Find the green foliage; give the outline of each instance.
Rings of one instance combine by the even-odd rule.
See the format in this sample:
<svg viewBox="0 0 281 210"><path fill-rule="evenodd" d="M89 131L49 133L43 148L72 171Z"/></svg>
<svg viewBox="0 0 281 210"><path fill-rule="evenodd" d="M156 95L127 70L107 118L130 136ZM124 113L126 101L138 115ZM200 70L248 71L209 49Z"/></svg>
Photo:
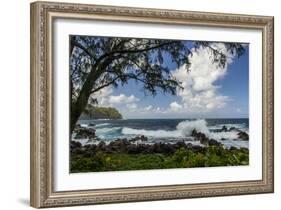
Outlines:
<svg viewBox="0 0 281 210"><path fill-rule="evenodd" d="M71 106L71 129L72 131L81 114L85 109L86 105L92 101L98 102L97 98L100 90L108 86L115 87L126 84L131 80L141 84L145 94L156 95L158 91L170 94L175 95L178 89L182 89L181 82L170 73L167 63L175 63L177 67L184 66L188 72L191 64L189 60L191 54L191 47L186 41L176 40L151 39L135 38L99 37L74 35L70 37L70 72L71 78L70 82ZM222 53L220 49L215 48L213 42L205 42L195 41L193 46L197 48L201 47L210 49L211 54L210 59L219 66L224 66L227 60L226 55ZM244 51L242 44L231 43L224 43L228 52L240 56Z"/></svg>
<svg viewBox="0 0 281 210"><path fill-rule="evenodd" d="M198 152L193 152L192 150L184 148L183 147L179 149L174 153L170 155L166 155L158 153L150 154L137 154L117 153L107 154L100 151L91 156L80 154L71 155L71 173L80 172L87 172L110 171L135 170L153 169L184 168L203 167L226 166L249 165L249 155L248 150L240 149L234 149L230 150L220 146L212 146L207 148L204 153Z"/></svg>
<svg viewBox="0 0 281 210"><path fill-rule="evenodd" d="M83 119L122 119L122 115L120 114L118 110L112 107L100 107L89 105L88 105L85 110L82 116L80 117Z"/></svg>

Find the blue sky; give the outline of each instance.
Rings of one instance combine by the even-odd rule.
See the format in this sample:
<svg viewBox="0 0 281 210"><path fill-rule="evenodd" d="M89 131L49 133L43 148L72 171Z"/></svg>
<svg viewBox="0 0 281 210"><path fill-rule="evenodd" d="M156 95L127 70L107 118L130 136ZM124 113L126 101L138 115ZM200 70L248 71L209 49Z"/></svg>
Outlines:
<svg viewBox="0 0 281 210"><path fill-rule="evenodd" d="M209 59L210 51L206 48L200 48L195 51L190 59L191 63L190 73L187 73L185 66L178 68L167 59L166 65L169 66L171 73L183 83L184 91L178 91L176 96L165 94L159 91L155 97L144 94L141 83L138 84L131 80L127 85L116 88L109 87L101 92L99 102L100 106L112 106L117 108L122 114L124 118L132 119L137 118L248 118L249 68L249 46L245 45L246 52L239 58L228 53L222 43L218 43L213 46L227 54L229 58L225 68L219 68Z"/></svg>

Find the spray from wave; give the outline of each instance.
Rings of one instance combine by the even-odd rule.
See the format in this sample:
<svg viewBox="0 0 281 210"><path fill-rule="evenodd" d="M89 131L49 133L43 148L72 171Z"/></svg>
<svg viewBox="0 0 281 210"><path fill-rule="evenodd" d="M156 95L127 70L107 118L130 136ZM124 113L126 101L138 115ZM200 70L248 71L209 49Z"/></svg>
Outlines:
<svg viewBox="0 0 281 210"><path fill-rule="evenodd" d="M207 120L201 119L197 120L188 120L181 122L176 126L176 130L169 131L167 130L157 130L135 129L126 127L122 128L122 131L121 131L123 135L144 135L148 137L155 138L181 138L190 137L192 132L194 129L198 132L204 133L204 134L210 138L217 139L215 140L228 139L236 139L238 138L237 133L236 131L220 132L217 133L211 132L206 121Z"/></svg>

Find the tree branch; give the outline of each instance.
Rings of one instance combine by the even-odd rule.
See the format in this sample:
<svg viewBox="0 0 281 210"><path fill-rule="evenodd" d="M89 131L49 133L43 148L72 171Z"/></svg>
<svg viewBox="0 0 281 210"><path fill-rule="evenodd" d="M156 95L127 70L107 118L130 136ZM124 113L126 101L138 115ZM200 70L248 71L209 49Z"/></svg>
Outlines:
<svg viewBox="0 0 281 210"><path fill-rule="evenodd" d="M95 89L91 91L91 94L96 92L102 89L103 88L108 86L112 84L118 79L121 77L118 76L111 81Z"/></svg>
<svg viewBox="0 0 281 210"><path fill-rule="evenodd" d="M137 53L149 51L155 49L168 45L175 43L177 43L177 41L170 41L172 42L168 42L157 45L150 47L142 49L132 50L119 50L113 51L107 54L110 55L118 53L122 54L127 53Z"/></svg>
<svg viewBox="0 0 281 210"><path fill-rule="evenodd" d="M73 40L71 41L72 43L72 45L77 47L81 49L88 55L92 58L95 59L95 55L91 53L88 49L79 43Z"/></svg>

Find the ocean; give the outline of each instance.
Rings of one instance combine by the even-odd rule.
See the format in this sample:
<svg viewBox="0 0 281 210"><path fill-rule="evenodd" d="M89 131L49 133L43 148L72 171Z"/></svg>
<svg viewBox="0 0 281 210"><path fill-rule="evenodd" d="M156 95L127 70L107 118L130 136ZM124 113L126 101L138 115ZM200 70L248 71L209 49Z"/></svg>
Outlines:
<svg viewBox="0 0 281 210"><path fill-rule="evenodd" d="M146 136L149 140L145 143L152 144L157 142L170 143L175 143L179 141L200 145L200 141L195 141L191 134L192 130L195 129L199 132L203 133L210 138L214 139L222 143L227 147L234 146L239 148L242 147L249 148L249 142L238 138L238 130L222 132L220 130L224 125L229 129L234 127L249 134L249 119L123 119L121 120L80 120L78 123L82 126L96 129L96 135L99 139L108 143L119 138L125 138L130 139L142 135ZM85 139L78 139L83 145L88 144L93 144L98 142L92 141L92 142Z"/></svg>

